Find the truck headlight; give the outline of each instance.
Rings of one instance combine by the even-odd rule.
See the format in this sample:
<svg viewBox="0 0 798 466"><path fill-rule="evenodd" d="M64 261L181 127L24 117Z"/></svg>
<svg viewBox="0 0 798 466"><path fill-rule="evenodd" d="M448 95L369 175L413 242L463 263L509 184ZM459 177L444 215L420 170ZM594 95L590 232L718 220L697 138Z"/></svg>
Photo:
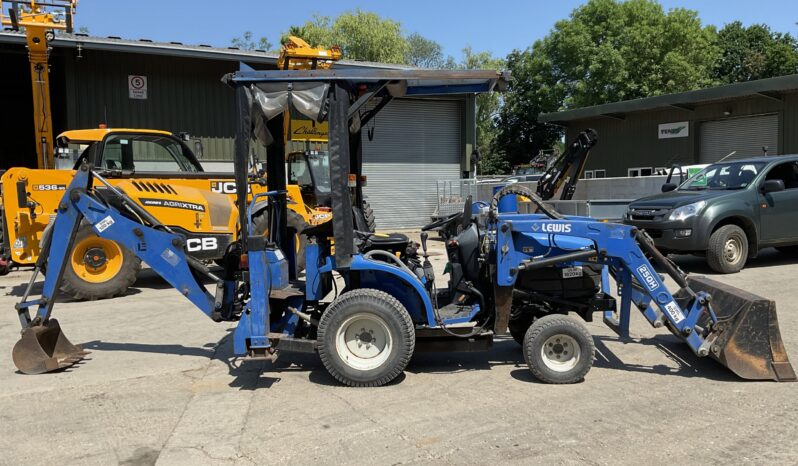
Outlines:
<svg viewBox="0 0 798 466"><path fill-rule="evenodd" d="M701 211L706 204L706 201L699 201L694 203L679 207L673 210L669 217L669 220L674 221L681 221L696 215Z"/></svg>

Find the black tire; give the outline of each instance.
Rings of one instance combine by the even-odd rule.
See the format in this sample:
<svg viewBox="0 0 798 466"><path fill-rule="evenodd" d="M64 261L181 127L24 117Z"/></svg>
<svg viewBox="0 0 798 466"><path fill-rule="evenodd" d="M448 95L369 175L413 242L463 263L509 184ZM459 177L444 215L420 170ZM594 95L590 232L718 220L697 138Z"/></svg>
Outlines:
<svg viewBox="0 0 798 466"><path fill-rule="evenodd" d="M534 315L530 312L525 312L515 316L511 316L508 326L509 333L512 337L519 345L523 346L526 333L534 320Z"/></svg>
<svg viewBox="0 0 798 466"><path fill-rule="evenodd" d="M123 294L135 283L138 273L141 269L141 260L132 252L123 246L117 245L121 251L121 258L122 262L118 272L106 280L101 282L88 281L78 275L72 264L73 249L66 259L67 263L63 275L60 288L62 292L77 300L94 300L112 298ZM79 228L74 241L74 247L79 247L82 241L96 235L90 225L84 223Z"/></svg>
<svg viewBox="0 0 798 466"><path fill-rule="evenodd" d="M748 257L748 240L744 231L739 227L735 225L724 225L713 232L710 237L707 252L706 259L709 266L715 272L727 274L739 272L744 267Z"/></svg>
<svg viewBox="0 0 798 466"><path fill-rule="evenodd" d="M296 273L298 274L305 269L305 247L307 243L307 239L306 235L298 234L309 226L302 217L302 216L289 208L287 216L287 228L290 234L296 235L295 241L298 241L298 249L296 252ZM268 231L268 216L264 213L253 218L253 233L261 235Z"/></svg>
<svg viewBox="0 0 798 466"><path fill-rule="evenodd" d="M582 381L592 366L595 354L595 346L592 338L585 325L573 318L565 315L549 315L539 319L532 324L525 335L524 344L524 358L534 376L540 381L551 384L570 384ZM543 350L544 346L550 347L549 356L544 360ZM576 361L570 367L569 362L577 353ZM563 364L563 368L557 369L551 368L559 364ZM575 344L579 353L571 349Z"/></svg>
<svg viewBox="0 0 798 466"><path fill-rule="evenodd" d="M5 227L4 223L5 221L5 217L2 211L2 208L0 208L0 276L7 275L10 271L11 261L10 257L5 256L5 254L10 252L5 250Z"/></svg>
<svg viewBox="0 0 798 466"><path fill-rule="evenodd" d="M405 307L394 297L384 292L373 289L357 289L339 296L326 310L322 315L318 326L317 341L318 352L325 367L335 379L346 385L355 387L380 386L390 382L403 372L413 354L415 345L415 331L413 323ZM364 324L362 333L357 336L357 343L369 344L373 341L378 354L370 359L358 357L345 342L354 340L347 339L347 328L359 326L358 319L373 320L375 328L371 328L368 323ZM383 353L379 348L381 334L390 335L391 346ZM379 364L371 368L369 363ZM361 340L362 334L367 336Z"/></svg>
<svg viewBox="0 0 798 466"><path fill-rule="evenodd" d="M376 232L376 220L375 215L373 210L368 202L364 200L363 203L362 210L368 229L368 231L373 233Z"/></svg>

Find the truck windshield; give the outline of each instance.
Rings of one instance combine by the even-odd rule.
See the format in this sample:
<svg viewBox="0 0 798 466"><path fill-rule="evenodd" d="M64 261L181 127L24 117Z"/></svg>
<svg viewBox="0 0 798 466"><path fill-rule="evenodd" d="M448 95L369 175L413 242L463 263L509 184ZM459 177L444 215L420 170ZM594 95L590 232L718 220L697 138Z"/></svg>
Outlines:
<svg viewBox="0 0 798 466"><path fill-rule="evenodd" d="M762 162L752 163L750 162L727 162L708 166L684 182L679 188L679 190L693 191L700 190L724 190L743 189L749 186L760 172L766 163Z"/></svg>

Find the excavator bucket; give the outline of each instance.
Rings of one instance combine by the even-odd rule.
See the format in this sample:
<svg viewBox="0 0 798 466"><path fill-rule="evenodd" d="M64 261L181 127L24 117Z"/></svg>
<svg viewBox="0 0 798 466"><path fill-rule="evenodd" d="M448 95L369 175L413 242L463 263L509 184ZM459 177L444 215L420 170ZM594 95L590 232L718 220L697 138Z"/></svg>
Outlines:
<svg viewBox="0 0 798 466"><path fill-rule="evenodd" d="M72 344L63 333L56 319L49 319L45 324L29 327L24 330L20 339L15 345L12 351L13 362L19 371L26 374L38 374L55 371L69 367L84 358L89 352L85 351L78 345Z"/></svg>
<svg viewBox="0 0 798 466"><path fill-rule="evenodd" d="M695 291L703 291L712 295L711 306L719 320L708 339L714 339L710 348L710 355L741 378L756 380L795 381L796 374L789 360L780 332L776 311L775 302L705 277L688 277L688 285ZM703 324L708 324L708 319Z"/></svg>

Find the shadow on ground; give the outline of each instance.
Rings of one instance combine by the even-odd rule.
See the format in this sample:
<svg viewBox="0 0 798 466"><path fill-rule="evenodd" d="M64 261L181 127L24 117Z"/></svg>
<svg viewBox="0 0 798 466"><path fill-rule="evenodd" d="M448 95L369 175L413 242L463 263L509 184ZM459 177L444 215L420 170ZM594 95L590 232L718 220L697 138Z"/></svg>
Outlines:
<svg viewBox="0 0 798 466"><path fill-rule="evenodd" d="M798 257L780 252L774 248L767 248L762 250L756 258L748 260L745 266L746 269L750 269L766 267L792 265L798 263ZM670 257L680 268L686 272L707 275L715 275L718 273L709 268L704 257L685 255L671 255Z"/></svg>
<svg viewBox="0 0 798 466"><path fill-rule="evenodd" d="M86 342L81 346L90 351L116 351L139 352L204 357L224 363L233 379L229 385L244 390L266 388L280 381L280 375L298 372L307 373L310 381L319 385L341 386L326 370L316 354L281 353L275 362L259 360L248 360L233 355L231 328L226 336L217 342L212 342L200 347L190 347L182 345L109 342L98 340ZM668 335L660 335L653 338L642 340L624 340L614 336L594 336L596 351L595 367L614 370L680 377L698 377L721 381L741 381L735 375L710 358L697 358L687 346L675 337ZM517 368L510 373L518 381L538 383L526 366L520 346L508 337L498 337L491 351L483 352L440 353L416 353L405 371L412 373L451 373L490 370L494 367L511 365ZM610 349L606 343L640 345L640 351L659 350L677 366L627 364ZM392 384L401 383L405 378L400 375Z"/></svg>

